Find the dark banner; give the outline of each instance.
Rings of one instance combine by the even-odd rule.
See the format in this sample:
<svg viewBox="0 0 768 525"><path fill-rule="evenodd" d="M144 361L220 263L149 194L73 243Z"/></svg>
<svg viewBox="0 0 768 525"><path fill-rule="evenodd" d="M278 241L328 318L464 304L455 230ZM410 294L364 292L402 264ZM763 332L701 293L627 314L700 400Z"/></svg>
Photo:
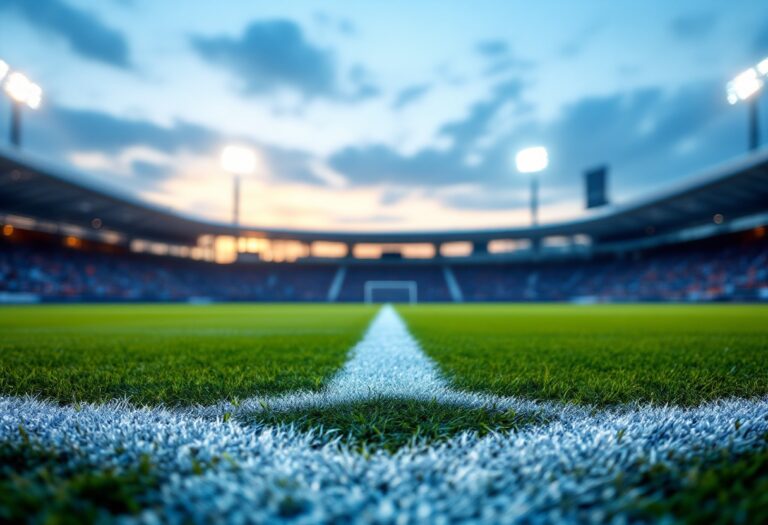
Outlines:
<svg viewBox="0 0 768 525"><path fill-rule="evenodd" d="M585 171L586 207L588 209L599 207L608 204L607 188L608 166L601 166Z"/></svg>

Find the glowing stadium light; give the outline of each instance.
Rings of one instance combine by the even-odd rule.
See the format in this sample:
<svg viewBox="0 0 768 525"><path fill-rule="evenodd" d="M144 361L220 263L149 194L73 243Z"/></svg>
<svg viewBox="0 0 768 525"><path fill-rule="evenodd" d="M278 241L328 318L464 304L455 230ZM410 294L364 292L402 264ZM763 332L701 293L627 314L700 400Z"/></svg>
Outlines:
<svg viewBox="0 0 768 525"><path fill-rule="evenodd" d="M732 106L742 101L749 101L749 150L754 151L759 147L760 140L758 101L759 95L766 82L765 78L768 78L768 57L755 66L748 69L738 75L726 85L726 93L728 101Z"/></svg>
<svg viewBox="0 0 768 525"><path fill-rule="evenodd" d="M239 227L240 199L240 176L249 175L253 173L256 169L257 159L255 151L247 146L235 145L229 145L223 148L221 155L221 165L224 170L234 175L233 200L233 226Z"/></svg>
<svg viewBox="0 0 768 525"><path fill-rule="evenodd" d="M5 83L5 91L14 101L28 106L33 109L38 109L42 100L42 89L36 84L32 82L23 74L19 72L12 72L8 77Z"/></svg>
<svg viewBox="0 0 768 525"><path fill-rule="evenodd" d="M756 68L759 74L763 76L768 76L768 58L764 58L756 67Z"/></svg>
<svg viewBox="0 0 768 525"><path fill-rule="evenodd" d="M0 83L3 84L4 90L13 102L11 115L10 138L10 143L17 147L20 146L21 138L21 108L25 105L32 109L38 109L41 105L43 93L41 88L22 73L16 71L12 71L9 65L4 61L0 60Z"/></svg>
<svg viewBox="0 0 768 525"><path fill-rule="evenodd" d="M535 174L542 171L548 167L549 161L548 151L545 147L539 146L522 149L516 154L515 159L517 170L522 173ZM538 223L538 177L532 174L531 181L531 198L530 202L531 224L535 227Z"/></svg>
<svg viewBox="0 0 768 525"><path fill-rule="evenodd" d="M730 104L735 104L741 101L747 100L760 91L764 84L764 82L759 76L756 68L750 68L740 74L727 84L727 97Z"/></svg>
<svg viewBox="0 0 768 525"><path fill-rule="evenodd" d="M549 161L547 149L543 147L538 146L524 149L518 152L515 158L515 162L518 170L522 173L534 173L542 171L547 168Z"/></svg>
<svg viewBox="0 0 768 525"><path fill-rule="evenodd" d="M232 145L228 145L222 150L221 157L221 164L223 169L230 173L238 175L247 175L251 174L255 171L257 159L254 150L246 146Z"/></svg>
<svg viewBox="0 0 768 525"><path fill-rule="evenodd" d="M27 106L33 109L38 109L42 101L42 90L39 85L34 83L30 83L28 87L28 92L26 102Z"/></svg>

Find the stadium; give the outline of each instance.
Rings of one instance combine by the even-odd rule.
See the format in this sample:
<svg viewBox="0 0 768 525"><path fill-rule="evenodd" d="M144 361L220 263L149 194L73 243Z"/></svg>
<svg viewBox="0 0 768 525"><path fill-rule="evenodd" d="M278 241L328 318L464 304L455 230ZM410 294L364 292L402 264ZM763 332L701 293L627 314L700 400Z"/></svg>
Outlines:
<svg viewBox="0 0 768 525"><path fill-rule="evenodd" d="M69 93L61 86L50 103L33 81L0 59L0 86L11 102L9 141L0 150L0 523L479 523L766 523L768 514L768 148L761 144L758 98L768 79L768 58L701 98L750 108L748 133L724 120L694 119L693 137L738 135L739 152L702 154L693 171L681 167L694 144L641 121L638 135L621 112L619 129L630 145L656 133L662 137L645 156L655 158L628 179L648 179L632 191L610 196L614 166L562 162L570 147L546 148L500 139L499 151L517 148L510 163L522 178L518 207L523 220L441 227L466 211L446 206L440 216L425 198L417 205L436 214L429 226L345 224L342 211L333 225L272 226L252 212L254 180L261 156L292 161L260 187L264 200L278 199L283 187L310 195L288 213L306 213L313 196L338 195L343 207L354 208L356 157L342 183L326 175L327 188L284 181L302 153L253 138L208 142L201 125L153 126L130 114L122 131L103 131L117 119L63 106ZM0 3L0 15L17 20L16 38L48 31L86 61L111 61L119 76L106 92L84 90L94 104L108 91L118 93L132 62L118 51L113 10L153 25L148 6L84 8L82 2L44 1L38 18L21 2ZM343 95L324 84L310 95L287 65L303 53L317 66L325 57L303 40L289 12L282 20L253 22L242 33L260 80L284 84L304 95L307 114L313 97L328 97L336 115L383 95ZM194 185L195 156L216 158L216 184L225 188L226 206L200 181L202 197L193 202L172 194ZM235 46L228 36L191 38L193 51L219 68ZM513 71L536 71L499 44L484 43L475 52ZM552 165L570 173L561 193L576 213L558 214L548 178ZM161 159L178 173L119 179L126 157L133 169ZM194 148L162 151L167 129L192 128ZM482 101L468 107L494 123L526 117ZM314 15L318 35L328 30L352 39L351 21ZM42 60L37 72L49 82L85 86L79 74L69 80ZM586 115L590 131L625 108L621 105ZM456 144L428 151L431 159L473 141L448 124ZM160 199L129 187L150 187L158 181L179 181ZM688 39L706 25L698 14L675 28ZM307 48L300 53L278 52L277 37ZM310 116L280 108L274 122ZM400 200L379 196L385 211L397 212ZM259 45L280 57L279 65L259 56ZM98 52L91 50L77 34L99 40ZM235 107L255 105L246 89ZM566 125L565 141L579 134ZM161 45L152 54L174 53Z"/></svg>
<svg viewBox="0 0 768 525"><path fill-rule="evenodd" d="M249 229L195 220L75 182L59 169L42 166L20 154L6 150L1 158L4 264L6 268L3 294L7 301L191 301L424 302L552 301L576 302L711 301L750 302L768 300L768 241L765 228L768 223L768 156L764 151L718 166L675 186L622 205L600 208L568 223L505 230L362 233ZM323 251L336 250L336 257L323 256ZM368 254L355 255L359 247L368 248Z"/></svg>

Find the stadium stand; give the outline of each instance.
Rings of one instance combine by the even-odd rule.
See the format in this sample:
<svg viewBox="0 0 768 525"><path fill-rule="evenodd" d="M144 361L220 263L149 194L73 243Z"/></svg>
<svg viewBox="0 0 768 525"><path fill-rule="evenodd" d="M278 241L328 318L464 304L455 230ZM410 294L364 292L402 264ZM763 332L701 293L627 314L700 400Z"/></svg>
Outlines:
<svg viewBox="0 0 768 525"><path fill-rule="evenodd" d="M595 210L569 221L538 226L483 230L424 232L340 232L258 229L203 221L158 208L18 153L0 151L0 301L348 301L363 301L366 281L403 281L416 283L419 302L480 301L768 301L768 150L753 153L710 170L673 187L634 201ZM384 252L381 259L361 259L354 256L354 246L375 243L385 247L430 244L436 256L424 259L409 259L400 252ZM290 262L272 262L281 259L250 251L251 243L292 243L303 250ZM313 256L309 247L318 241L345 246L348 255L334 258ZM441 246L460 242L472 248L464 256L441 256ZM217 239L229 242L232 264L219 264ZM159 255L137 247L136 242L167 247L164 253L187 256ZM506 252L490 249L498 241L518 247Z"/></svg>
<svg viewBox="0 0 768 525"><path fill-rule="evenodd" d="M765 239L765 229L759 229L748 234L715 238L705 241L675 245L667 248L636 252L618 257L606 257L588 261L580 260L531 264L457 265L454 270L466 300L471 301L689 301L757 301L768 291L768 243Z"/></svg>
<svg viewBox="0 0 768 525"><path fill-rule="evenodd" d="M241 301L324 301L335 269L327 265L296 266L284 264L253 266L224 266L212 263L160 256L126 253L112 253L70 249L52 244L21 244L4 241L0 243L0 292L11 293L36 294L43 300L120 301L177 301L200 300Z"/></svg>
<svg viewBox="0 0 768 525"><path fill-rule="evenodd" d="M606 256L590 260L560 260L544 262L466 263L457 262L450 264L465 301L753 301L768 299L768 239L763 228L748 232L618 256ZM0 293L33 294L46 301L183 301L194 300L241 301L325 301L339 264L282 263L225 265L163 256L66 248L52 238L47 242L31 243L0 241ZM365 282L373 280L396 281L416 281L418 288L418 300L425 302L448 302L452 300L441 264L391 263L367 263L349 266L338 299L343 302L362 302Z"/></svg>

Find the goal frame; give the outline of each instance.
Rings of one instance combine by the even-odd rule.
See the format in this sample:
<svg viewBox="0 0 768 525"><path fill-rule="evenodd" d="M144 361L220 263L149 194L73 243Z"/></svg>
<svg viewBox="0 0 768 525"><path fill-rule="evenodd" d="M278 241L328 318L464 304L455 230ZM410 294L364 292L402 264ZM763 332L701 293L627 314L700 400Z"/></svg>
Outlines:
<svg viewBox="0 0 768 525"><path fill-rule="evenodd" d="M373 304L373 294L376 289L390 290L397 289L403 289L408 292L409 304L417 304L418 298L418 286L416 280L370 280L364 282L364 302L367 304Z"/></svg>

